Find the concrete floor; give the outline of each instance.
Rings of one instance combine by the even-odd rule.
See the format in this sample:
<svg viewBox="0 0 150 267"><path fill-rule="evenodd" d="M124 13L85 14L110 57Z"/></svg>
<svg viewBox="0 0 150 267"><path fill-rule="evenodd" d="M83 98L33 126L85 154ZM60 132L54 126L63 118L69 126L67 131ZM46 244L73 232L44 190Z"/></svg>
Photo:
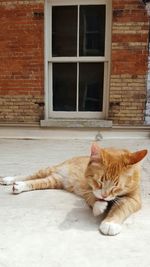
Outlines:
<svg viewBox="0 0 150 267"><path fill-rule="evenodd" d="M0 267L84 267L150 267L150 257L149 253L150 243L150 170L149 172L150 154L143 162L142 173L143 171L142 186L143 209L129 218L125 223L122 231L120 235L112 237L104 236L99 233L98 228L100 222L100 218L94 218L91 211L87 206L82 199L72 194L58 190L50 190L29 192L16 195L11 195L11 187L1 186L0 191ZM33 171L42 167L55 164L72 156L89 154L91 141L87 140L20 140L0 139L0 176L31 173ZM129 148L133 151L139 149L148 148L150 152L150 139L127 139L114 140L108 139L100 142L101 146L112 146Z"/></svg>

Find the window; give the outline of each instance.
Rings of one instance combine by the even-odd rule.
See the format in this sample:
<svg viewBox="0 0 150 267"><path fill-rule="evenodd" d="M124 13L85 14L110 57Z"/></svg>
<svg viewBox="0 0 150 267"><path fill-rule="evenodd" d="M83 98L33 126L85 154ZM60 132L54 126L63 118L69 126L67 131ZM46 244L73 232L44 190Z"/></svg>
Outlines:
<svg viewBox="0 0 150 267"><path fill-rule="evenodd" d="M48 0L46 7L46 66L46 114L47 118L104 118L106 114L107 104L107 92L109 72L110 22L110 0L89 1L83 0L66 1L60 0Z"/></svg>

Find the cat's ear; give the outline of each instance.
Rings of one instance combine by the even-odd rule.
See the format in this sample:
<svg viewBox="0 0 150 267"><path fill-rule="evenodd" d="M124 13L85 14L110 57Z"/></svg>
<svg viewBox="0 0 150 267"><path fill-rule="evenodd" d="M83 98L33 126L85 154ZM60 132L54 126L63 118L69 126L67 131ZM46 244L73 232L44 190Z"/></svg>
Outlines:
<svg viewBox="0 0 150 267"><path fill-rule="evenodd" d="M93 143L91 147L91 157L90 157L92 161L98 161L100 158L100 147L95 143Z"/></svg>
<svg viewBox="0 0 150 267"><path fill-rule="evenodd" d="M135 164L139 162L147 155L148 151L149 150L144 149L146 150L142 150L132 153L131 154L129 157L129 164Z"/></svg>

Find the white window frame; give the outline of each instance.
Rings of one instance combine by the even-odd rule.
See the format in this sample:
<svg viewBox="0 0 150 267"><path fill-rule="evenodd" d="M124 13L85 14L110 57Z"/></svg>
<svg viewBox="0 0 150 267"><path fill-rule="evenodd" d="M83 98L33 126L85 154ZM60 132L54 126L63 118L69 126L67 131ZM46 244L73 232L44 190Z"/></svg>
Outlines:
<svg viewBox="0 0 150 267"><path fill-rule="evenodd" d="M56 118L75 118L102 119L107 118L108 114L108 100L109 92L108 87L109 89L110 65L110 60L111 38L111 32L112 10L112 0L46 0L45 3L45 63L45 79L44 83L45 95L45 119ZM101 5L106 5L106 15L105 38L105 55L103 56L91 57L93 56L87 57L79 57L79 54L75 57L52 57L52 37L51 39L52 33L52 6L78 5L78 9L80 5ZM75 111L71 112L69 111L65 112L61 111L53 111L52 108L53 95L52 94L53 83L52 72L52 63L66 63L68 62L77 63L83 63L88 62L96 63L104 62L104 73L103 96L103 105L102 112L93 112ZM77 83L78 85L79 71L79 67L77 67ZM77 88L77 104L78 102L78 90ZM79 29L79 22L78 24L78 31ZM78 45L79 45L79 40L77 41Z"/></svg>

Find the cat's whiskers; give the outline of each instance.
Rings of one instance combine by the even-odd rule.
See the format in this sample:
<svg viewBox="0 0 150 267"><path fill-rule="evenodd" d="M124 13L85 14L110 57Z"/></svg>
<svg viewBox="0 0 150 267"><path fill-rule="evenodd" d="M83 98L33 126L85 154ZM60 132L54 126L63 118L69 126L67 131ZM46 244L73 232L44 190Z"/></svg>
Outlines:
<svg viewBox="0 0 150 267"><path fill-rule="evenodd" d="M117 197L116 198L112 200L113 205L119 206L117 207L120 208L120 207L119 203L120 199L121 198Z"/></svg>

